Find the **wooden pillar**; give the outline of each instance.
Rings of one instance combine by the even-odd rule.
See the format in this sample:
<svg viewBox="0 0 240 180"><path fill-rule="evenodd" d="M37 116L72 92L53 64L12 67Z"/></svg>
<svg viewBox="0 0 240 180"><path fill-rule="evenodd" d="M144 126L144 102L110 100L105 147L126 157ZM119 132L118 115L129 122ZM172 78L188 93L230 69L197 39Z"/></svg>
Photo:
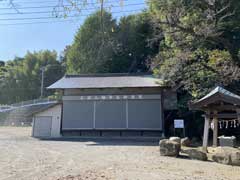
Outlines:
<svg viewBox="0 0 240 180"><path fill-rule="evenodd" d="M213 147L217 147L218 143L217 144L218 140L218 115L217 117L218 112L216 111L214 111L213 118L213 122L214 126L213 131Z"/></svg>
<svg viewBox="0 0 240 180"><path fill-rule="evenodd" d="M210 111L206 111L208 112L205 112L205 119L204 130L203 143L203 147L202 147L204 152L207 152L208 140L209 129L210 117Z"/></svg>
<svg viewBox="0 0 240 180"><path fill-rule="evenodd" d="M164 108L164 90L161 90L161 100L160 98L161 104L160 110L161 114L162 126L162 137L165 138L165 123Z"/></svg>
<svg viewBox="0 0 240 180"><path fill-rule="evenodd" d="M236 111L237 115L238 123L240 123L240 108L237 108Z"/></svg>

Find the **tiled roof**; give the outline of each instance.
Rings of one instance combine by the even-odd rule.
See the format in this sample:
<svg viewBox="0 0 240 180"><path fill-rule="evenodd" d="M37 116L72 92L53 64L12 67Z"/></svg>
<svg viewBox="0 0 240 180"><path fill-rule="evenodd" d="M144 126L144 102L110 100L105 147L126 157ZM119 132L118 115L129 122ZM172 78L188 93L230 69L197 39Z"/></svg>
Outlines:
<svg viewBox="0 0 240 180"><path fill-rule="evenodd" d="M116 88L135 87L161 87L163 86L163 82L161 79L155 78L151 75L141 74L99 74L95 75L67 75L62 78L47 88L50 89L68 89L89 88Z"/></svg>
<svg viewBox="0 0 240 180"><path fill-rule="evenodd" d="M240 96L233 93L219 86L217 86L217 87L205 96L199 100L191 104L191 107L194 108L198 108L209 105L210 104L216 103L220 101L236 105L240 105Z"/></svg>
<svg viewBox="0 0 240 180"><path fill-rule="evenodd" d="M219 86L218 86L208 94L196 102L204 101L203 100L208 98L212 96L213 96L213 95L218 93L223 95L226 96L227 96L238 99L240 100L240 96L237 95Z"/></svg>

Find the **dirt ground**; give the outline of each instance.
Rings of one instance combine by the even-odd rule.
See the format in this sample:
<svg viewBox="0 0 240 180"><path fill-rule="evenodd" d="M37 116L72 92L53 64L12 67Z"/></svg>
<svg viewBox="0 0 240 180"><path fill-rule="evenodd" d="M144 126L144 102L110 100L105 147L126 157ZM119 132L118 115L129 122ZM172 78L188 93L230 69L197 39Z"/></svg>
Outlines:
<svg viewBox="0 0 240 180"><path fill-rule="evenodd" d="M103 140L97 139L93 140L87 139L74 139L66 141L62 140L39 140L30 137L31 132L31 128L0 127L0 179L3 180L74 180L83 180L87 179L92 180L113 180L117 179L126 180L197 180L207 180L211 179L218 180L240 180L240 167L235 167L223 165L211 162L203 162L199 161L159 156L158 142L152 142L117 140Z"/></svg>

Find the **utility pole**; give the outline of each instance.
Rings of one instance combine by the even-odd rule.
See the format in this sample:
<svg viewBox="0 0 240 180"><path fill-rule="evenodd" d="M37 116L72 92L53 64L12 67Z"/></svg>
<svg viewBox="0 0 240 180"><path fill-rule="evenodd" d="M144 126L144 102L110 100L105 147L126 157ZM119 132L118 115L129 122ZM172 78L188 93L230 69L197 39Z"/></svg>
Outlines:
<svg viewBox="0 0 240 180"><path fill-rule="evenodd" d="M41 71L41 92L40 99L44 98L43 97L44 89L44 77L45 67L41 67L40 69Z"/></svg>
<svg viewBox="0 0 240 180"><path fill-rule="evenodd" d="M40 68L41 72L41 92L40 99L42 99L44 95L44 76L45 70L46 70L51 67L61 67L58 65L53 65L47 64L49 65L43 66Z"/></svg>

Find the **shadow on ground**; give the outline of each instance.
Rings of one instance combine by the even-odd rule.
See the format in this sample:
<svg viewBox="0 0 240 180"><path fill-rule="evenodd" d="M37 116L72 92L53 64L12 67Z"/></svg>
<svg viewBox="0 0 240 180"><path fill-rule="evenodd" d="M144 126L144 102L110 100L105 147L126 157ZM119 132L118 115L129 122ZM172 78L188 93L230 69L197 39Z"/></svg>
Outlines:
<svg viewBox="0 0 240 180"><path fill-rule="evenodd" d="M98 138L94 137L85 138L81 137L74 138L66 137L64 137L59 138L38 138L39 140L44 141L54 141L75 142L79 142L86 143L87 146L158 146L159 142L159 138L149 138L131 138L127 139L110 137L105 138L105 137Z"/></svg>

